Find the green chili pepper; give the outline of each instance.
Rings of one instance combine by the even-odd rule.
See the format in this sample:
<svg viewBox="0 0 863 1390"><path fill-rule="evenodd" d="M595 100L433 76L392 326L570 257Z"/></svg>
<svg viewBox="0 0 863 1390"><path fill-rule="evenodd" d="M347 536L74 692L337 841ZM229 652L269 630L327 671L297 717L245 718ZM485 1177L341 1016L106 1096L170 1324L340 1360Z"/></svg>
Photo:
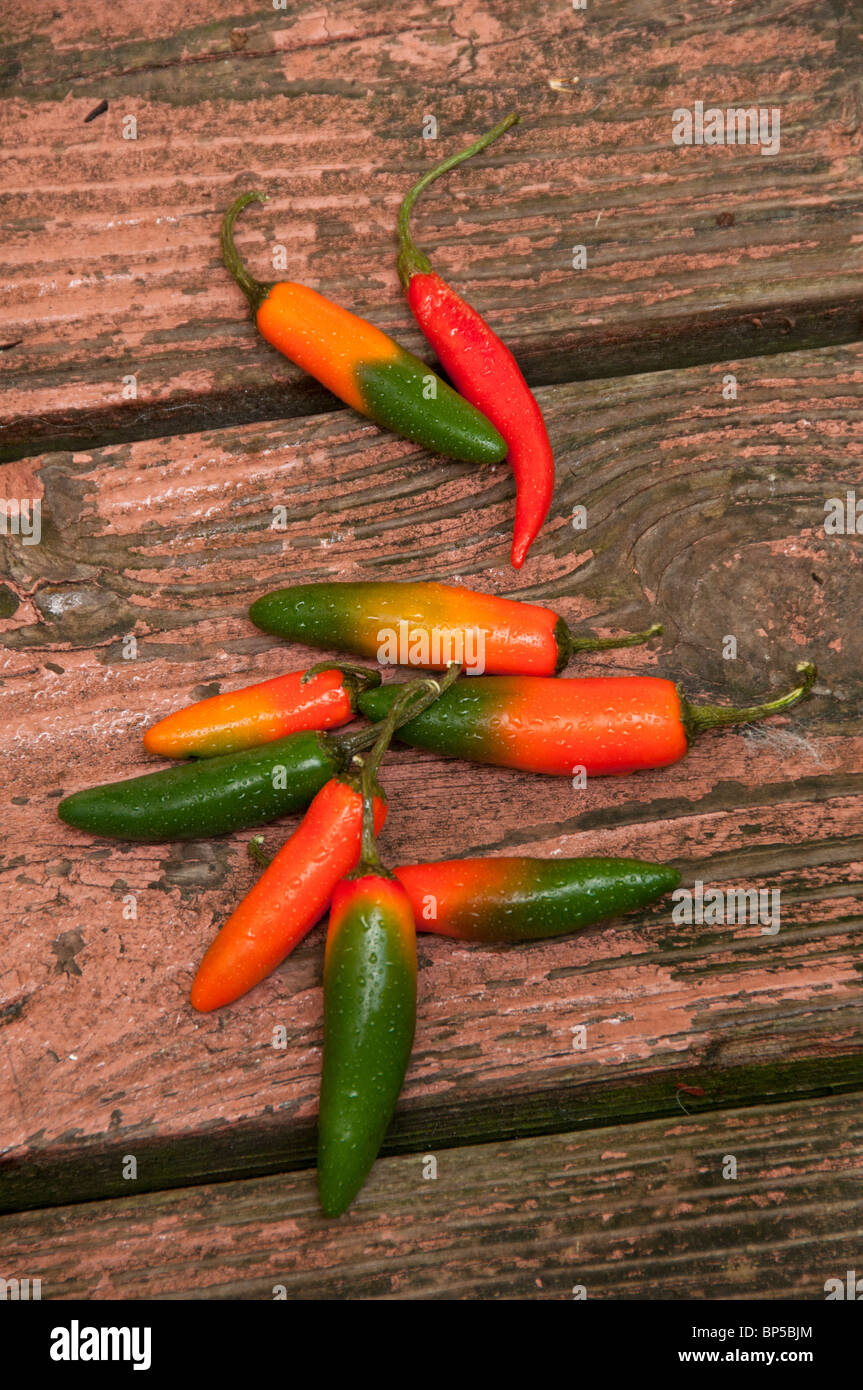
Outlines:
<svg viewBox="0 0 863 1390"><path fill-rule="evenodd" d="M324 1042L319 1124L318 1183L322 1211L329 1217L341 1215L359 1192L377 1156L401 1089L413 1042L416 1014L417 964L414 916L405 890L380 862L374 845L373 772L364 767L362 856L356 872L336 885L331 904L324 965Z"/></svg>
<svg viewBox="0 0 863 1390"><path fill-rule="evenodd" d="M468 859L415 864L397 868L394 873L408 894L418 929L463 940L504 942L540 939L573 933L596 922L643 908L679 885L680 872L668 865L623 858L554 858L503 857Z"/></svg>

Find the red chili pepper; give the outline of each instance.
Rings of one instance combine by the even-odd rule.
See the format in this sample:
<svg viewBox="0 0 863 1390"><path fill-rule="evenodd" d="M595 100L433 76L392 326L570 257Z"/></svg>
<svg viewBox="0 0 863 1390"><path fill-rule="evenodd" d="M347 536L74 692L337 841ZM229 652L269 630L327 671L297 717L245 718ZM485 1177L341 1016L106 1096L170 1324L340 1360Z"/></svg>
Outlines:
<svg viewBox="0 0 863 1390"><path fill-rule="evenodd" d="M313 667L308 671L293 672L203 700L172 713L146 731L142 741L149 752L172 758L206 757L223 755L258 746L300 731L329 729L347 723L356 713L356 698L360 692L380 684L380 673L365 668L343 664Z"/></svg>
<svg viewBox="0 0 863 1390"><path fill-rule="evenodd" d="M415 1031L417 980L416 928L410 901L403 887L382 864L375 849L372 816L373 781L367 765L363 772L364 813L362 858L356 872L336 886L330 911L324 967L324 1044L319 1121L318 1182L322 1210L327 1217L341 1214L359 1192L378 1154L404 1079Z"/></svg>
<svg viewBox="0 0 863 1390"><path fill-rule="evenodd" d="M475 309L432 269L430 261L416 246L410 234L410 213L420 193L435 179L482 150L520 119L513 113L468 148L440 163L418 180L403 201L398 217L399 247L398 269L412 312L446 372L461 394L480 409L507 442L509 461L515 477L517 497L511 564L520 568L549 511L553 495L555 475L553 453L541 411L512 353Z"/></svg>
<svg viewBox="0 0 863 1390"><path fill-rule="evenodd" d="M189 997L193 1006L204 1013L234 1001L270 974L298 944L326 911L336 884L355 867L360 855L364 795L357 774L347 773L331 779L316 795L301 823L214 939L199 968ZM418 707L431 703L458 673L455 667L442 679L411 682L404 687L405 700L398 700L389 713L367 761L373 775L399 721L424 691L430 692ZM380 829L386 816L385 798L378 787L375 804L376 826Z"/></svg>

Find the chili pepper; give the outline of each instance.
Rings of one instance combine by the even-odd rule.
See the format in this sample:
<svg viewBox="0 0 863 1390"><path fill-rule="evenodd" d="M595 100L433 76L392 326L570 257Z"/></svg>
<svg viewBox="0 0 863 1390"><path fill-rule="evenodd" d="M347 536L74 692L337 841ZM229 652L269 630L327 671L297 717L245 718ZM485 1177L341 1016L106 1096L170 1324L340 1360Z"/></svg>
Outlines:
<svg viewBox="0 0 863 1390"><path fill-rule="evenodd" d="M341 772L326 783L316 795L300 825L218 933L204 957L192 987L190 1001L197 1010L207 1012L236 1000L272 972L317 922L327 908L337 882L354 868L360 855L363 808L363 797L357 773ZM406 684L381 727L368 762L373 775L390 741L398 718L424 689L436 696L440 687L435 681ZM385 798L375 783L375 825L380 828L386 816Z"/></svg>
<svg viewBox="0 0 863 1390"><path fill-rule="evenodd" d="M249 609L252 622L266 632L315 647L346 651L388 663L439 669L458 659L470 673L552 675L562 670L575 652L626 647L644 642L663 630L657 623L644 632L606 639L572 634L560 615L545 607L436 582L359 581L306 584L273 591L256 600Z"/></svg>
<svg viewBox="0 0 863 1390"><path fill-rule="evenodd" d="M520 119L513 113L468 148L452 156L424 174L407 193L398 216L399 253L398 270L412 313L456 389L483 412L505 439L516 484L516 513L511 555L512 566L521 569L530 546L541 529L552 502L555 477L553 453L542 414L512 353L480 314L434 271L427 256L416 247L410 232L410 217L417 198L434 180L484 149Z"/></svg>
<svg viewBox="0 0 863 1390"><path fill-rule="evenodd" d="M573 858L545 859L505 857L468 859L415 864L397 868L394 873L408 894L418 929L467 941L518 941L539 939L572 933L599 921L644 907L675 888L680 882L680 872L668 865L623 858Z"/></svg>
<svg viewBox="0 0 863 1390"><path fill-rule="evenodd" d="M312 668L312 672L293 672L200 701L168 715L145 732L143 742L148 752L173 758L204 757L226 754L267 743L295 732L326 729L347 723L356 713L356 698L360 691L380 684L380 674L367 668L341 665Z"/></svg>
<svg viewBox="0 0 863 1390"><path fill-rule="evenodd" d="M186 762L126 780L82 790L63 799L57 808L61 819L74 827L97 834L145 842L200 838L262 824L306 808L323 786L348 767L353 757L373 745L378 731L372 728L338 736L314 731L289 735L270 744L231 754Z"/></svg>
<svg viewBox="0 0 863 1390"><path fill-rule="evenodd" d="M367 765L363 773L362 859L354 873L336 886L331 903L324 964L324 1035L318 1147L318 1187L323 1213L330 1218L342 1214L359 1192L377 1156L401 1090L412 1047L416 1020L417 964L415 924L408 895L395 877L384 868L376 852L372 819L372 785Z"/></svg>
<svg viewBox="0 0 863 1390"><path fill-rule="evenodd" d="M499 433L477 408L461 397L424 363L377 328L305 286L289 282L263 284L252 277L240 259L232 235L237 214L251 202L266 202L265 195L250 191L237 198L224 215L221 231L221 248L225 264L249 300L258 331L272 345L358 412L428 449L470 463L493 463L504 459L507 447Z"/></svg>
<svg viewBox="0 0 863 1390"><path fill-rule="evenodd" d="M619 774L666 766L684 757L693 739L708 728L752 722L786 709L809 693L816 679L815 667L805 662L798 665L799 682L788 694L747 708L691 705L672 681L652 676L547 679L540 677L477 677L457 682L432 708L405 723L398 733L399 741L453 757L540 773L571 776L582 768L586 775ZM399 686L392 684L360 696L359 707L369 718L381 718Z"/></svg>

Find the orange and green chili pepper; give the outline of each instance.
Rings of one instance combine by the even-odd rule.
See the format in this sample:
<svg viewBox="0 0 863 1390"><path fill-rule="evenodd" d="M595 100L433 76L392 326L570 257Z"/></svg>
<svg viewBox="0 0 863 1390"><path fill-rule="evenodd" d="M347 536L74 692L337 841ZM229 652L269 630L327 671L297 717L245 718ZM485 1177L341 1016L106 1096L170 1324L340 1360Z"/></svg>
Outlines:
<svg viewBox="0 0 863 1390"><path fill-rule="evenodd" d="M259 192L248 192L237 198L224 215L221 231L221 248L225 264L247 296L260 333L272 345L361 414L428 449L468 463L493 463L504 459L507 447L500 434L481 412L450 387L425 364L376 327L330 301L311 288L291 282L267 284L254 280L240 259L232 236L236 217L251 201L267 201Z"/></svg>
<svg viewBox="0 0 863 1390"><path fill-rule="evenodd" d="M294 672L205 699L172 713L147 730L142 741L148 752L172 758L217 756L264 744L297 732L334 728L351 721L356 711L356 699L360 691L380 684L380 674L364 667L336 665Z"/></svg>
<svg viewBox="0 0 863 1390"><path fill-rule="evenodd" d="M384 868L375 849L372 805L373 781L368 764L363 771L363 815L362 856L355 872L336 886L331 903L324 964L324 1039L319 1121L318 1186L323 1213L331 1218L344 1212L359 1192L377 1156L401 1090L413 1042L416 1016L417 966L415 923L408 895L397 879Z"/></svg>
<svg viewBox="0 0 863 1390"><path fill-rule="evenodd" d="M542 414L514 357L483 317L434 271L426 255L417 248L410 233L410 216L417 197L438 177L484 149L520 119L513 113L464 151L451 156L423 175L405 196L398 217L399 249L398 270L411 310L451 381L462 395L477 406L501 433L508 447L508 457L516 482L516 512L511 554L511 565L520 568L548 513L553 497L555 474L553 453Z"/></svg>
<svg viewBox="0 0 863 1390"><path fill-rule="evenodd" d="M509 942L542 939L572 933L595 923L643 908L677 887L681 874L670 865L623 858L573 858L539 859L519 857L468 859L415 864L396 868L395 874L408 895L418 930L468 941Z"/></svg>
<svg viewBox="0 0 863 1390"><path fill-rule="evenodd" d="M438 669L460 660L468 673L555 675L576 652L624 647L642 643L663 630L657 623L644 632L609 639L574 635L557 613L545 607L438 582L363 581L304 584L273 591L259 598L250 608L250 619L263 631L317 648L345 651L388 663Z"/></svg>
<svg viewBox="0 0 863 1390"><path fill-rule="evenodd" d="M225 755L196 759L129 779L75 792L58 803L58 815L68 824L91 833L137 841L152 842L201 838L259 825L305 809L325 784L348 768L354 756L372 746L380 732L373 727L339 735L310 731L289 735L268 744Z"/></svg>
<svg viewBox="0 0 863 1390"><path fill-rule="evenodd" d="M196 976L189 999L196 1009L207 1012L235 1001L271 973L314 926L326 910L337 882L354 868L360 855L364 797L357 772L345 771L328 780L314 798L302 822L228 920L207 951ZM447 677L438 682L429 680L405 684L379 729L366 765L372 779L400 718L424 694L434 699L446 685ZM386 815L385 796L374 782L375 823L379 829ZM453 680L458 667L448 675Z"/></svg>
<svg viewBox="0 0 863 1390"><path fill-rule="evenodd" d="M787 709L810 692L817 674L809 662L797 666L799 684L782 696L747 708L690 705L671 680L650 676L580 678L506 677L477 677L459 681L428 710L405 723L398 733L399 741L453 757L539 773L570 776L582 769L587 776L630 773L642 769L662 767L682 759L696 735L710 728L752 722ZM369 718L382 718L399 688L392 684L360 696L359 706Z"/></svg>

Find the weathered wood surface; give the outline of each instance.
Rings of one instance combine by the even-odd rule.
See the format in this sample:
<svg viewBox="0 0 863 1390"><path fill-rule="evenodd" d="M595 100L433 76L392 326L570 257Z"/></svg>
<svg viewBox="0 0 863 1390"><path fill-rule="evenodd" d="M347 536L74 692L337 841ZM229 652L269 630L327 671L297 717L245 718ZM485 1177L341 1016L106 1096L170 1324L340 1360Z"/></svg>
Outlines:
<svg viewBox="0 0 863 1390"><path fill-rule="evenodd" d="M663 617L668 633L656 650L596 655L579 670L654 670L676 676L690 695L744 699L785 684L800 656L817 659L822 679L805 708L762 729L706 736L677 767L587 787L398 752L384 770L393 810L381 844L389 861L473 853L626 853L680 862L688 883L782 888L782 927L674 925L668 904L573 939L525 947L477 948L423 938L417 1044L388 1148L403 1150L677 1113L676 1083L700 1084L711 1107L810 1094L863 1081L863 992L859 968L860 897L861 679L857 648L863 560L859 537L823 535L825 499L863 485L860 387L863 350L846 348L541 390L560 470L553 518L519 582L525 597L549 599L568 620L617 629ZM244 616L248 600L279 581L332 577L435 577L512 591L507 554L513 489L506 467L479 471L441 463L340 411L307 420L34 458L8 467L12 495L44 496L43 544L6 543L1 762L8 773L0 954L1 1202L20 1206L125 1192L121 1156L136 1152L142 1188L307 1164L313 1152L321 1022L321 928L262 987L218 1016L195 1016L186 1002L192 975L214 932L255 876L240 836L176 846L136 846L93 839L62 826L53 813L60 793L144 769L138 736L147 723L196 695L304 664L309 654L256 633ZM587 532L568 525L573 504L588 507ZM288 531L271 530L274 503L288 507ZM736 372L738 400L722 399L722 378ZM587 1051L574 1052L572 1027L587 1025ZM123 637L136 634L138 658L123 660ZM720 655L727 634L739 640L737 661ZM267 845L278 845L293 821L268 829ZM135 894L137 920L123 920L124 897ZM275 1026L287 1028L287 1048L271 1046Z"/></svg>
<svg viewBox="0 0 863 1390"><path fill-rule="evenodd" d="M270 279L274 245L285 247L287 275L314 285L423 349L396 284L394 214L407 185L429 162L467 142L510 106L523 111L525 124L468 169L457 171L421 210L417 228L428 251L508 339L533 383L558 382L850 340L860 334L861 36L853 6L780 0L697 0L683 12L656 0L628 0L578 11L496 0L453 6L434 0L384 7L374 0L327 8L292 5L285 14L249 0L208 8L207 20L176 0L153 6L115 5L95 22L90 6L14 5L3 20L1 191L5 271L0 296L1 459L67 443L76 447L333 408L333 399L259 341L216 254L218 216L232 195L263 183L272 202L248 215L241 241L259 274ZM721 108L757 105L781 110L781 150L771 157L752 146L681 148L671 142L672 111L700 100ZM438 140L421 138L428 113L439 120ZM575 245L587 246L587 269L571 268ZM575 78L573 91L552 91L549 80ZM108 113L83 123L99 100L109 100ZM127 116L137 120L137 140L122 138ZM137 378L137 398L123 397L128 376Z"/></svg>
<svg viewBox="0 0 863 1390"><path fill-rule="evenodd" d="M329 1223L318 1212L313 1171L0 1217L0 1246L4 1276L42 1278L42 1298L377 1299L572 1299L578 1287L591 1299L825 1299L825 1283L859 1269L863 1132L859 1099L848 1097L699 1116L695 1114L592 1132L430 1151L437 1163L437 1178L426 1178L428 1153L380 1160L349 1215Z"/></svg>

